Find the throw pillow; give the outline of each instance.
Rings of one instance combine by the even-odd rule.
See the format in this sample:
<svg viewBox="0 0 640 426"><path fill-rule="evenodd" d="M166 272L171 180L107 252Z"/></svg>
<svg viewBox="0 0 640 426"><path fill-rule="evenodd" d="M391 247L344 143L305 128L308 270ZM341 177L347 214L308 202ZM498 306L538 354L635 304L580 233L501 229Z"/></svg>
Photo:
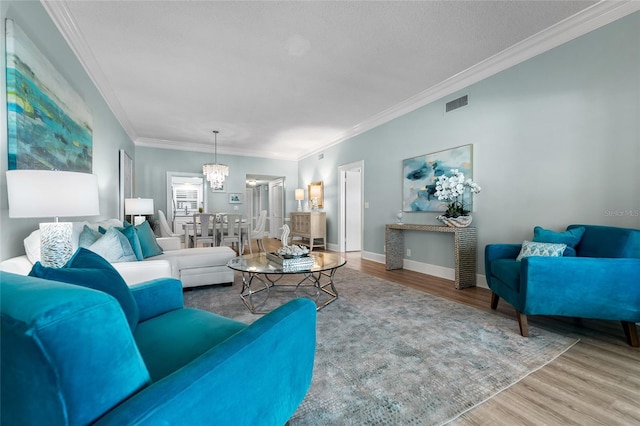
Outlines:
<svg viewBox="0 0 640 426"><path fill-rule="evenodd" d="M576 256L575 248L579 243L585 231L584 227L573 228L564 232L560 232L544 229L537 225L534 229L534 233L533 242L539 242L559 244L566 244L567 248L564 253L564 256Z"/></svg>
<svg viewBox="0 0 640 426"><path fill-rule="evenodd" d="M79 240L78 244L80 248L81 247L88 248L89 247L104 235L98 231L91 229L88 225L84 225L83 229L79 236Z"/></svg>
<svg viewBox="0 0 640 426"><path fill-rule="evenodd" d="M125 227L116 227L114 228L123 234L128 240L137 260L143 260L144 258L140 242L134 226L125 222Z"/></svg>
<svg viewBox="0 0 640 426"><path fill-rule="evenodd" d="M118 272L102 257L85 248L79 248L66 265L62 268L52 268L43 266L39 261L35 263L29 275L31 276L83 286L104 292L114 297L119 303L124 313L131 330L135 330L139 317L138 306L128 286Z"/></svg>
<svg viewBox="0 0 640 426"><path fill-rule="evenodd" d="M26 255L31 263L35 264L36 262L41 260L41 251L40 253L41 241L40 230L38 229L34 231L27 237L23 240Z"/></svg>
<svg viewBox="0 0 640 426"><path fill-rule="evenodd" d="M104 235L88 247L87 248L93 252L101 256L109 262L113 263L134 261L138 260L127 238L120 232L114 228L110 228Z"/></svg>
<svg viewBox="0 0 640 426"><path fill-rule="evenodd" d="M523 257L536 256L561 257L566 247L566 244L560 244L544 243L532 242L525 240L522 245L521 250L515 261L520 261Z"/></svg>
<svg viewBox="0 0 640 426"><path fill-rule="evenodd" d="M158 244L154 233L150 226L148 221L143 221L140 225L134 226L140 243L143 256L146 260L146 258L159 255L163 253L162 248Z"/></svg>

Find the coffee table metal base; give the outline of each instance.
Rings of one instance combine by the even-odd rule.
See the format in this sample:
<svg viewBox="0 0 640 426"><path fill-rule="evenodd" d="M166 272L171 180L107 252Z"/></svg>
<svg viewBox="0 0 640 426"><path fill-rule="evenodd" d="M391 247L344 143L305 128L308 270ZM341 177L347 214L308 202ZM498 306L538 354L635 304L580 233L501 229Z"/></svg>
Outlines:
<svg viewBox="0 0 640 426"><path fill-rule="evenodd" d="M303 275L303 278L296 284L277 284L283 276L292 274L272 273L242 272L242 284L241 299L249 310L255 314L264 314L268 312L262 309L269 298L269 294L275 287L282 288L294 288L296 295L301 288L313 288L315 291L315 301L317 306L317 310L320 310L338 298L338 293L334 285L334 277L337 267L326 271L302 271L297 274ZM325 294L330 297L326 300L320 301L320 296ZM260 301L254 302L256 295L260 295ZM266 291L266 295L262 294Z"/></svg>

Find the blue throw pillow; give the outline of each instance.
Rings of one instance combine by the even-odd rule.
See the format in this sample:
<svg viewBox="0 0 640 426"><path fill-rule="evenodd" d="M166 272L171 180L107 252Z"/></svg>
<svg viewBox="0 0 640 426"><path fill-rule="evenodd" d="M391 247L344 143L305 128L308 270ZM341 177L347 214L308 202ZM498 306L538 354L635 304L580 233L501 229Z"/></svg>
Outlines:
<svg viewBox="0 0 640 426"><path fill-rule="evenodd" d="M539 242L559 244L566 244L567 248L564 253L564 256L576 256L575 248L579 243L585 231L585 227L574 228L564 232L558 232L541 228L543 227L536 226L534 229L534 233L533 242Z"/></svg>
<svg viewBox="0 0 640 426"><path fill-rule="evenodd" d="M113 228L109 228L104 235L88 247L84 247L101 256L109 262L112 263L136 261L138 260L127 238L119 231Z"/></svg>
<svg viewBox="0 0 640 426"><path fill-rule="evenodd" d="M154 233L150 226L148 221L143 221L140 225L134 226L141 246L141 250L144 258L146 258L159 255L163 253L162 248L158 244Z"/></svg>
<svg viewBox="0 0 640 426"><path fill-rule="evenodd" d="M99 239L104 235L98 231L94 230L85 224L82 231L79 236L79 241L78 245L81 247L88 248Z"/></svg>
<svg viewBox="0 0 640 426"><path fill-rule="evenodd" d="M558 244L565 244L570 247L574 248L580 241L585 231L584 227L575 228L564 232L558 232L541 228L543 227L536 226L534 229L534 235L533 242L542 242Z"/></svg>
<svg viewBox="0 0 640 426"><path fill-rule="evenodd" d="M115 229L119 231L126 237L130 244L132 248L137 260L143 260L144 258L139 238L134 227L126 222L124 227L116 227Z"/></svg>
<svg viewBox="0 0 640 426"><path fill-rule="evenodd" d="M138 306L128 286L120 275L107 260L85 248L79 248L66 265L62 268L52 268L43 266L39 261L35 263L29 275L41 278L78 285L104 292L114 297L119 303L125 315L127 321L132 331L136 328L139 317Z"/></svg>

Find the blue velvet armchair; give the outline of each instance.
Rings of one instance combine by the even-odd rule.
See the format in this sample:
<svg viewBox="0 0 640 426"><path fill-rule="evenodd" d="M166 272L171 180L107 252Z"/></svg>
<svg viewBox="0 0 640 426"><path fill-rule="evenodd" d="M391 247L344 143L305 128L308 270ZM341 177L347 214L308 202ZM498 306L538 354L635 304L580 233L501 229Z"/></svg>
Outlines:
<svg viewBox="0 0 640 426"><path fill-rule="evenodd" d="M311 382L315 350L315 304L307 299L295 299L248 325L206 311L184 308L181 282L174 279L160 279L132 287L131 292L138 309L131 318L124 314L121 301L106 293L77 285L0 272L1 322L1 418L2 424L64 425L185 424L281 425L287 422L303 399Z"/></svg>
<svg viewBox="0 0 640 426"><path fill-rule="evenodd" d="M542 230L550 239L547 243L560 243L567 235L575 237L573 243L565 241L567 248L564 256L551 257L535 255L516 260L522 249L521 244L488 244L485 249L485 268L487 283L492 292L491 308L496 310L500 297L515 307L521 334L528 337L527 315L548 315L621 321L628 344L635 347L639 346L636 323L640 321L640 230L605 226L585 225L570 225L565 233L554 233Z"/></svg>

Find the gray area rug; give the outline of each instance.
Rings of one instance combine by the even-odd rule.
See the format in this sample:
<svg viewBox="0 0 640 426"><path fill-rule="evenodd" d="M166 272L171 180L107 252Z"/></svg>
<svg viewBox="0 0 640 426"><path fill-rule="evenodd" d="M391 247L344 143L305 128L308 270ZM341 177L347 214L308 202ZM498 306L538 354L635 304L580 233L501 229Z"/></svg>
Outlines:
<svg viewBox="0 0 640 426"><path fill-rule="evenodd" d="M437 425L446 423L498 393L554 359L576 343L576 339L565 337L531 326L529 338L521 338L516 321L443 299L344 267L337 270L335 282L340 298L317 313L317 348L313 381L307 396L291 420L291 425ZM237 272L233 287L211 287L185 291L185 304L250 323L260 317L249 312L239 297L241 285L240 277ZM271 293L269 304L276 307L294 296L292 288ZM293 275L284 279L292 281Z"/></svg>

